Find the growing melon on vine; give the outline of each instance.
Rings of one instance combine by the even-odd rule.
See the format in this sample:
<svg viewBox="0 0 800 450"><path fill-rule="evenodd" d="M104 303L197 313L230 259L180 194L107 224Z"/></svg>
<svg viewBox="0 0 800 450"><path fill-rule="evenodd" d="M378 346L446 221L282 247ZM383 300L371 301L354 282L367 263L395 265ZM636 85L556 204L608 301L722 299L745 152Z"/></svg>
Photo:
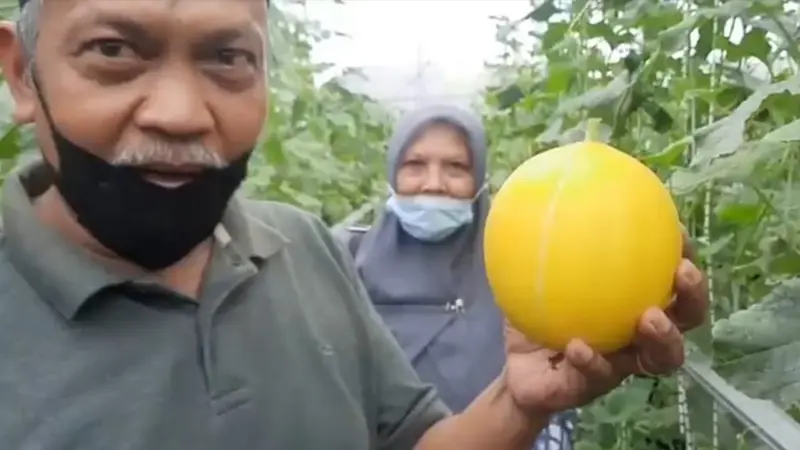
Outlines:
<svg viewBox="0 0 800 450"><path fill-rule="evenodd" d="M677 209L669 191L656 174L635 158L595 139L598 121L591 120L586 140L539 153L522 164L509 176L495 196L485 225L484 247L487 276L497 303L513 326L533 341L553 350L562 351L571 339L580 338L598 352L609 353L631 344L640 316L651 307L665 308L672 299L675 273L682 258L682 230Z"/></svg>

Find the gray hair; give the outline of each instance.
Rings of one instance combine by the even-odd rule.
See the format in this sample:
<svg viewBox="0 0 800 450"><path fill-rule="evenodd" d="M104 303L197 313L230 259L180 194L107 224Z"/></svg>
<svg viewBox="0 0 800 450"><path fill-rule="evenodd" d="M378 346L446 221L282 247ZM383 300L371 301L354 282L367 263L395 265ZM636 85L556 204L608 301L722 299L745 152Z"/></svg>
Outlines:
<svg viewBox="0 0 800 450"><path fill-rule="evenodd" d="M37 40L39 35L40 17L42 6L44 0L29 0L21 10L16 25L18 37L23 50L27 65L27 71L29 76L35 62Z"/></svg>
<svg viewBox="0 0 800 450"><path fill-rule="evenodd" d="M227 162L216 149L207 146L198 139L190 141L178 142L171 142L157 138L144 137L132 140L127 140L118 147L111 161L113 165L140 166L151 164L184 165L196 165L214 168L221 168L227 166Z"/></svg>

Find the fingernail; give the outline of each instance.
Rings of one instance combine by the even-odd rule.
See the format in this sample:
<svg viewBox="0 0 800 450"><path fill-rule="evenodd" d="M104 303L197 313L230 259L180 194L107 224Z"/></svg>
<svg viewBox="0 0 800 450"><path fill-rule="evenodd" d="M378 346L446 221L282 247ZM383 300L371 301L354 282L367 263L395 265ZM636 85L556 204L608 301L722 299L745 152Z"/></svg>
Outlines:
<svg viewBox="0 0 800 450"><path fill-rule="evenodd" d="M669 324L662 320L654 319L650 319L649 323L653 330L657 335L665 334L669 329Z"/></svg>

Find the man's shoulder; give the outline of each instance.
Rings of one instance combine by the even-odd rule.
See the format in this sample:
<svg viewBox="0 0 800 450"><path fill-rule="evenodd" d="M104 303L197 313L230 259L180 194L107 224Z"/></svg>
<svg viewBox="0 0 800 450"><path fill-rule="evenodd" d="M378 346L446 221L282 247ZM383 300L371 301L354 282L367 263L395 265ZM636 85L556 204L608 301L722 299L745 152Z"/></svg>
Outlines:
<svg viewBox="0 0 800 450"><path fill-rule="evenodd" d="M243 212L249 220L254 220L276 231L290 242L294 247L301 246L307 249L325 249L329 251L338 246L329 229L321 219L312 213L290 204L266 200L243 199L241 203Z"/></svg>
<svg viewBox="0 0 800 450"><path fill-rule="evenodd" d="M242 199L243 211L249 218L257 220L275 229L286 236L309 233L339 238L346 242L353 235L360 237L370 229L370 225L353 225L342 227L338 231L336 227L330 228L316 215L290 204L266 200Z"/></svg>
<svg viewBox="0 0 800 450"><path fill-rule="evenodd" d="M290 204L266 200L242 199L242 205L244 212L249 218L257 220L276 229L284 234L292 234L298 232L309 231L310 228L316 230L321 227L325 228L325 225L320 218L309 212Z"/></svg>

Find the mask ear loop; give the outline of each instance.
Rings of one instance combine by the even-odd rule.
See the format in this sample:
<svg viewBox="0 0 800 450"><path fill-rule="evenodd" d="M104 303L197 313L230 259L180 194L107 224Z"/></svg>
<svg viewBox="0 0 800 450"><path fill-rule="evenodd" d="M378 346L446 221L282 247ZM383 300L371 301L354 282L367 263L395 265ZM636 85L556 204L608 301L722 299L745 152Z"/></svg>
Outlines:
<svg viewBox="0 0 800 450"><path fill-rule="evenodd" d="M484 191L488 191L489 189L489 177L487 174L484 179L483 183L472 198L473 203L475 201L482 195Z"/></svg>
<svg viewBox="0 0 800 450"><path fill-rule="evenodd" d="M47 103L44 98L43 92L40 81L38 75L38 69L34 60L30 66L28 75L30 78L31 83L35 91L35 93L42 106L45 117L48 121L48 125L52 126L52 117L50 113L49 105Z"/></svg>
<svg viewBox="0 0 800 450"><path fill-rule="evenodd" d="M49 128L50 128L51 134L55 135L55 123L51 114L49 104L45 99L41 83L39 82L38 71L35 62L31 64L30 73L31 82L35 91L35 93L42 106L43 112Z"/></svg>
<svg viewBox="0 0 800 450"><path fill-rule="evenodd" d="M48 103L45 99L41 83L38 76L38 69L34 60L31 64L29 71L30 80L36 95L42 107L43 112L53 140L56 140L55 123L52 117ZM54 166L42 154L42 159L51 179L55 179L58 173Z"/></svg>
<svg viewBox="0 0 800 450"><path fill-rule="evenodd" d="M387 183L387 187L386 196L387 201L391 198L399 196L396 191L391 185Z"/></svg>

